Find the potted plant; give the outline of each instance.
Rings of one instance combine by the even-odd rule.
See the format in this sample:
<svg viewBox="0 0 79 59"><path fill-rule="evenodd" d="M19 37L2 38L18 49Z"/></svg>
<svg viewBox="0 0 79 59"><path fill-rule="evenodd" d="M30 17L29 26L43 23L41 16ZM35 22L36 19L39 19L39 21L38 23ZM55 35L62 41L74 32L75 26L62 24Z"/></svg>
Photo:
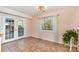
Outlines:
<svg viewBox="0 0 79 59"><path fill-rule="evenodd" d="M73 40L72 40L74 45L77 45L78 41L78 34L76 30L72 29L70 30L66 30L63 35L63 40L65 45L68 44L70 44L70 41L73 36Z"/></svg>

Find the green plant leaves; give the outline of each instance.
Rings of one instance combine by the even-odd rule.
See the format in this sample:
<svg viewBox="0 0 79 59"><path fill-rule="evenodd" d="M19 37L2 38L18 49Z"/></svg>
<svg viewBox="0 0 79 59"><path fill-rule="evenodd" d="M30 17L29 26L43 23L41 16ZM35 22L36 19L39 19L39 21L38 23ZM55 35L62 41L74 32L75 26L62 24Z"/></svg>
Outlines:
<svg viewBox="0 0 79 59"><path fill-rule="evenodd" d="M63 40L65 44L67 44L71 41L70 40L72 36L74 38L73 43L76 44L77 44L78 38L78 34L76 30L73 29L71 30L64 31L66 32L63 34Z"/></svg>

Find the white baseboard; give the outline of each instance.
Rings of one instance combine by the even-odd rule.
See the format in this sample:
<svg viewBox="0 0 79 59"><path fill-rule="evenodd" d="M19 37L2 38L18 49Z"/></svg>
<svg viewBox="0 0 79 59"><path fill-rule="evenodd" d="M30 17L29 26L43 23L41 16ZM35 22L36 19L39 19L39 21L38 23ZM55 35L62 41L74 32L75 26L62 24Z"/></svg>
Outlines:
<svg viewBox="0 0 79 59"><path fill-rule="evenodd" d="M38 36L31 36L35 38L40 38L40 39L49 41L61 44L65 44L63 42L53 41L55 40L50 40L46 38L42 38Z"/></svg>
<svg viewBox="0 0 79 59"><path fill-rule="evenodd" d="M23 37L18 37L10 40L6 40L3 42L0 43L2 44L6 43L17 40L28 37L32 37L30 36L21 36Z"/></svg>

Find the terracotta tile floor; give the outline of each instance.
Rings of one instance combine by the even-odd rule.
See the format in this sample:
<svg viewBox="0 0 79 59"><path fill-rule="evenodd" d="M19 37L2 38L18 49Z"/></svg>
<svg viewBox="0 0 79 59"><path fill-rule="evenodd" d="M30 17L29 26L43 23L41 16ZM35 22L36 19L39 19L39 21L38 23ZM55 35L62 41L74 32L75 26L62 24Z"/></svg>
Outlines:
<svg viewBox="0 0 79 59"><path fill-rule="evenodd" d="M30 38L26 38L14 41L4 44L2 44L2 52L64 52L69 51L69 47L66 47L63 45L52 42L46 41L47 40L42 40L37 38L29 37ZM76 48L73 48L73 51L76 51Z"/></svg>

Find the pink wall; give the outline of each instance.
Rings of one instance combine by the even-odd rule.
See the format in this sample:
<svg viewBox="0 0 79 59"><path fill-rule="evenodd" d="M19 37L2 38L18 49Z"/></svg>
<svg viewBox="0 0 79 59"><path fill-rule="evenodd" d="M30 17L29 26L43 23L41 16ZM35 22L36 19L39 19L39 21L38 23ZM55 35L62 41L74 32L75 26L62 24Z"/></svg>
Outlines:
<svg viewBox="0 0 79 59"><path fill-rule="evenodd" d="M32 31L32 23L31 19L27 19L26 22L26 37L33 36L31 35Z"/></svg>
<svg viewBox="0 0 79 59"><path fill-rule="evenodd" d="M62 36L64 31L68 29L73 28L75 25L76 27L79 26L79 7L65 7L63 8L55 10L57 11L53 11L50 13L46 13L42 15L43 17L46 16L44 17L48 16L52 16L59 15L57 20L58 24L57 23L58 27L58 36L57 33L55 32L51 32L45 31L47 32L41 32L40 30L40 26L39 28L40 24L40 19L35 17L33 18L32 19L32 29L31 27L32 34L31 32L32 36L40 38L47 40L56 42L61 43L62 43ZM58 40L57 38L58 37Z"/></svg>

